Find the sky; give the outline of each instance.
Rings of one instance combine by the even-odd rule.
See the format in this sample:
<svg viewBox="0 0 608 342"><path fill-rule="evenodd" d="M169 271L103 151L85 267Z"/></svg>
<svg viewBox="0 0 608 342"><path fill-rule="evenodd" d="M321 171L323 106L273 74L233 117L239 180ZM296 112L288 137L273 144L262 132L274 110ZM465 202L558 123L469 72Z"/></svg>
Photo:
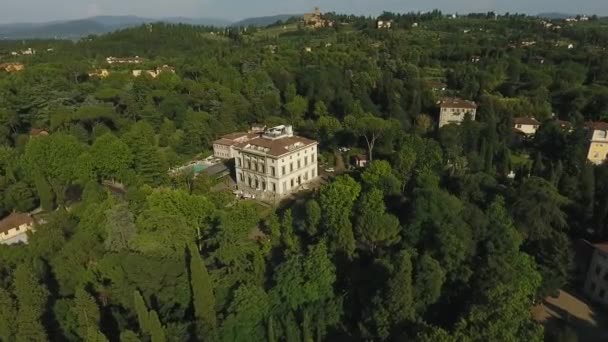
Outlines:
<svg viewBox="0 0 608 342"><path fill-rule="evenodd" d="M495 11L500 12L516 12L532 14L543 12L557 12L587 14L608 15L608 0L425 0L0 0L0 23L29 22L37 22L70 19L76 19L100 15L134 15L157 18L178 16L191 17L209 17L233 20L237 20L250 17L280 14L294 14L308 12L316 6L320 6L322 11L335 11L341 13L376 15L385 10L397 12L426 11L437 8L446 13L461 13Z"/></svg>

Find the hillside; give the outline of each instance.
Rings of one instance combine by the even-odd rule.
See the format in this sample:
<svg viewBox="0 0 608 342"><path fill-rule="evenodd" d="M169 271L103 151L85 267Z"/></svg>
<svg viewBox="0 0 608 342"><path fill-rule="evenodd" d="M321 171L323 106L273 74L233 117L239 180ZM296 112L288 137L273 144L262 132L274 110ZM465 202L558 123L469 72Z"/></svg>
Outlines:
<svg viewBox="0 0 608 342"><path fill-rule="evenodd" d="M280 15L248 18L234 23L230 26L254 26L263 27L274 24L278 21L285 21L293 17L300 17L303 15L290 14Z"/></svg>
<svg viewBox="0 0 608 342"><path fill-rule="evenodd" d="M67 39L79 38L87 35L108 33L116 30L140 25L146 23L158 22L175 23L180 23L193 25L214 26L228 26L230 22L222 19L212 18L192 18L178 17L156 18L149 18L133 16L100 16L83 19L64 21L58 21L43 23L20 23L0 25L0 39L26 39L35 38L42 39L46 38Z"/></svg>

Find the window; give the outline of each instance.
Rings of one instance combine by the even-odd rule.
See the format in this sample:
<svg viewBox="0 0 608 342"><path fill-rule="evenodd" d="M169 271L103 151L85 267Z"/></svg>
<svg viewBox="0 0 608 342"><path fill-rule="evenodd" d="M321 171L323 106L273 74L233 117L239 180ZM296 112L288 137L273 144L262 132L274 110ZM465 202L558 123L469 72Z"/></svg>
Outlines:
<svg viewBox="0 0 608 342"><path fill-rule="evenodd" d="M290 172L293 172L293 163L290 163Z"/></svg>
<svg viewBox="0 0 608 342"><path fill-rule="evenodd" d="M272 185L272 191L275 192L276 192L276 184L275 183L271 183Z"/></svg>
<svg viewBox="0 0 608 342"><path fill-rule="evenodd" d="M244 181L244 177L243 173L240 173L240 179L242 183Z"/></svg>
<svg viewBox="0 0 608 342"><path fill-rule="evenodd" d="M259 166L259 170L260 172L264 172L265 168L265 167L264 163L260 163Z"/></svg>
<svg viewBox="0 0 608 342"><path fill-rule="evenodd" d="M293 177L290 181L290 185L293 189L294 185L294 181Z"/></svg>
<svg viewBox="0 0 608 342"><path fill-rule="evenodd" d="M275 167L273 166L274 167L270 167L271 175L274 176L275 176Z"/></svg>
<svg viewBox="0 0 608 342"><path fill-rule="evenodd" d="M304 159L304 165L307 166L308 164L308 157L307 155Z"/></svg>
<svg viewBox="0 0 608 342"><path fill-rule="evenodd" d="M282 166L282 175L285 175L286 174L286 170L285 166Z"/></svg>
<svg viewBox="0 0 608 342"><path fill-rule="evenodd" d="M283 190L284 192L287 191L287 182L283 182Z"/></svg>
<svg viewBox="0 0 608 342"><path fill-rule="evenodd" d="M313 153L311 157L311 162L313 162L314 164L315 158L315 154Z"/></svg>
<svg viewBox="0 0 608 342"><path fill-rule="evenodd" d="M250 169L251 163L250 165L250 160L246 160L246 169Z"/></svg>
<svg viewBox="0 0 608 342"><path fill-rule="evenodd" d="M298 159L297 164L298 169L302 168L301 167L301 161L302 160Z"/></svg>
<svg viewBox="0 0 608 342"><path fill-rule="evenodd" d="M522 128L522 125L521 124L517 124L516 127L516 128L520 129L518 128Z"/></svg>
<svg viewBox="0 0 608 342"><path fill-rule="evenodd" d="M313 169L312 172L312 176L313 178L316 177L316 169Z"/></svg>

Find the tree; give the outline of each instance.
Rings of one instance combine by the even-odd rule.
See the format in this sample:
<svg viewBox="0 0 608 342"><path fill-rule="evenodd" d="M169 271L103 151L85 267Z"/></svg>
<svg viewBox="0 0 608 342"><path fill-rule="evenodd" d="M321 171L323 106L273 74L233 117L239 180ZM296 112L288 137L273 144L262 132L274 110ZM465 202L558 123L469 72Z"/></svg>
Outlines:
<svg viewBox="0 0 608 342"><path fill-rule="evenodd" d="M22 212L27 212L34 208L35 204L35 200L34 195L32 191L29 186L22 182L18 182L10 186L5 190L4 197L4 204L7 209Z"/></svg>
<svg viewBox="0 0 608 342"><path fill-rule="evenodd" d="M10 293L1 287L0 288L0 340L5 341L9 341L14 339L17 310L15 301Z"/></svg>
<svg viewBox="0 0 608 342"><path fill-rule="evenodd" d="M400 325L408 321L413 319L415 311L414 301L414 297L418 295L414 293L412 281L412 276L413 270L410 253L406 251L402 251L397 257L396 266L388 282L384 300L385 306L388 312L393 326Z"/></svg>
<svg viewBox="0 0 608 342"><path fill-rule="evenodd" d="M434 304L439 299L443 285L446 280L446 274L440 263L428 254L424 254L417 262L415 282L415 301L416 311L419 313L424 313L430 304Z"/></svg>
<svg viewBox="0 0 608 342"><path fill-rule="evenodd" d="M315 236L318 232L319 225L321 221L322 213L321 207L320 207L318 202L314 199L311 199L306 202L306 229L307 233L311 236Z"/></svg>
<svg viewBox="0 0 608 342"><path fill-rule="evenodd" d="M399 194L401 188L401 184L394 175L392 167L387 161L379 160L370 163L361 176L364 186L368 189L380 189L387 195Z"/></svg>
<svg viewBox="0 0 608 342"><path fill-rule="evenodd" d="M34 178L41 177L36 187L40 190L39 186L45 183L49 185L53 191L58 203L64 204L65 192L68 186L78 178L78 166L75 162L82 152L83 148L76 138L62 133L58 133L47 136L42 136L32 140L27 144L24 156L25 166Z"/></svg>
<svg viewBox="0 0 608 342"><path fill-rule="evenodd" d="M559 194L555 187L542 178L532 177L525 180L518 189L512 208L513 215L516 226L524 233L527 239L538 240L549 235L555 229L559 230L567 228L566 215L562 210L561 207L567 204L568 200Z"/></svg>
<svg viewBox="0 0 608 342"><path fill-rule="evenodd" d="M303 96L296 95L292 100L285 105L286 110L289 115L290 121L291 124L295 125L299 124L308 108L308 102Z"/></svg>
<svg viewBox="0 0 608 342"><path fill-rule="evenodd" d="M350 257L354 254L355 248L355 240L352 228L350 217L353 206L361 190L360 185L349 176L341 176L331 183L322 188L319 199L319 204L323 210L322 217L322 225L326 233L330 248L334 252L340 252Z"/></svg>
<svg viewBox="0 0 608 342"><path fill-rule="evenodd" d="M136 234L136 229L134 216L129 209L127 203L120 203L105 211L106 218L105 225L107 235L105 241L106 248L111 251L117 252L130 249L130 245Z"/></svg>
<svg viewBox="0 0 608 342"><path fill-rule="evenodd" d="M383 136L390 127L388 121L370 114L367 114L359 118L355 118L354 116L347 116L345 119L346 126L353 131L356 135L364 138L367 145L370 163L373 161L373 150L377 141Z"/></svg>
<svg viewBox="0 0 608 342"><path fill-rule="evenodd" d="M192 301L196 317L202 325L204 330L207 334L212 334L217 327L217 320L215 310L215 300L213 290L213 284L206 267L197 249L192 246L188 249L191 254L190 259L190 282L192 294Z"/></svg>
<svg viewBox="0 0 608 342"><path fill-rule="evenodd" d="M72 308L76 317L78 317L78 333L82 340L91 341L99 340L96 336L99 334L100 313L97 304L92 296L80 287L76 292L74 301L74 305Z"/></svg>
<svg viewBox="0 0 608 342"><path fill-rule="evenodd" d="M49 293L45 286L41 284L35 273L34 268L29 263L22 263L16 268L14 276L14 283L13 285L18 305L18 309L16 317L17 329L15 335L17 341L44 341L48 340L45 328L42 322L42 317L45 313L46 305Z"/></svg>
<svg viewBox="0 0 608 342"><path fill-rule="evenodd" d="M357 205L358 216L356 220L355 229L357 240L373 253L377 247L388 247L400 241L400 228L398 219L392 215L387 213L385 207L383 194L379 189L374 189L370 191L362 194L359 199Z"/></svg>
<svg viewBox="0 0 608 342"><path fill-rule="evenodd" d="M95 173L99 179L113 179L124 180L128 171L131 167L133 159L132 153L127 145L112 134L106 134L95 141L91 148L91 155L93 162L93 168Z"/></svg>

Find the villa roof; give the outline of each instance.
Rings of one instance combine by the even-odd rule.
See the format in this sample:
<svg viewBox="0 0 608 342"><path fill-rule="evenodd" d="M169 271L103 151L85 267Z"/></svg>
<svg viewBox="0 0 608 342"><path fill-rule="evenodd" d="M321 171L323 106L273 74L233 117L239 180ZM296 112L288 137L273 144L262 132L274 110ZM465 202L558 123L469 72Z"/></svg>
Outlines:
<svg viewBox="0 0 608 342"><path fill-rule="evenodd" d="M602 251L604 253L608 254L608 242L604 242L604 243L595 244L593 245L595 249Z"/></svg>
<svg viewBox="0 0 608 342"><path fill-rule="evenodd" d="M517 117L515 118L514 119L514 124L529 125L540 125L540 122L537 120L533 118L525 117Z"/></svg>
<svg viewBox="0 0 608 342"><path fill-rule="evenodd" d="M29 224L33 223L33 219L27 214L23 213L12 213L0 221L0 233L4 233L9 231L9 230L20 226L24 224Z"/></svg>
<svg viewBox="0 0 608 342"><path fill-rule="evenodd" d="M604 130L608 131L608 123L606 122L588 122L587 124L586 122L586 127L596 130Z"/></svg>
<svg viewBox="0 0 608 342"><path fill-rule="evenodd" d="M293 150L312 145L317 144L317 142L300 136L292 136L290 137L285 137L277 139L271 139L263 137L259 137L237 145L235 146L240 149L250 149L252 146L261 148L265 149L264 153L277 157L285 154Z"/></svg>
<svg viewBox="0 0 608 342"><path fill-rule="evenodd" d="M465 100L457 98L445 98L440 101L440 107L455 108L476 109L477 109L477 105L474 101Z"/></svg>
<svg viewBox="0 0 608 342"><path fill-rule="evenodd" d="M221 137L213 142L215 144L225 145L228 146L232 146L242 142L238 140L243 139L250 140L259 136L259 134L258 133L236 132L237 133L232 133L221 136Z"/></svg>

